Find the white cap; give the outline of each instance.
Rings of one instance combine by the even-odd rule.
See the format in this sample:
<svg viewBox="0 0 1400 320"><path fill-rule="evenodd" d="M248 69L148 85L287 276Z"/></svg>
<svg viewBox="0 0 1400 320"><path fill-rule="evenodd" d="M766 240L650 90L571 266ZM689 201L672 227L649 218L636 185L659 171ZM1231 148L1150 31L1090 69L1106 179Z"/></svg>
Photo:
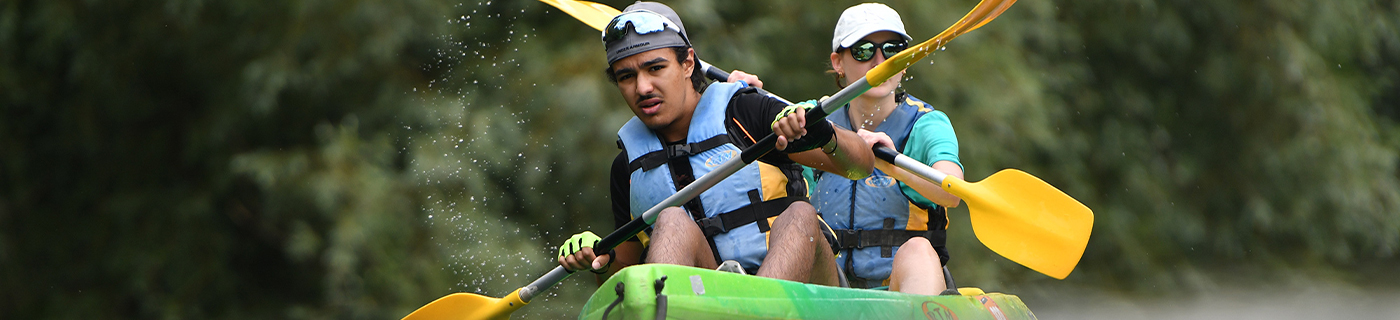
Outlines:
<svg viewBox="0 0 1400 320"><path fill-rule="evenodd" d="M907 41L913 40L907 33L900 17L896 11L886 5L877 3L864 3L848 8L842 13L836 26L832 42L832 52L836 52L840 48L852 46L862 38L870 34L881 31L889 31L897 33Z"/></svg>

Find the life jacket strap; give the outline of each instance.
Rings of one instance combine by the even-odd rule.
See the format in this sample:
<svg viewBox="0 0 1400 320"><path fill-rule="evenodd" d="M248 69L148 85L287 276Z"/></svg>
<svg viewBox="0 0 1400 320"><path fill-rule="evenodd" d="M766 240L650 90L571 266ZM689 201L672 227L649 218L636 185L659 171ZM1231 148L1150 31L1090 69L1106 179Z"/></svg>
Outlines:
<svg viewBox="0 0 1400 320"><path fill-rule="evenodd" d="M768 223L768 219L779 215L797 199L793 197L788 197L766 201L762 201L757 190L752 190L748 193L752 204L732 211L706 218L695 220L701 230L707 238L712 238L717 235L722 234L739 227L752 223L758 223L759 232L768 232L771 227Z"/></svg>
<svg viewBox="0 0 1400 320"><path fill-rule="evenodd" d="M913 230L864 230L834 229L839 249L843 250L850 249L862 249L868 247L879 247L886 248L899 246L908 240L915 237L926 237L934 247L943 247L946 242L946 230L917 231Z"/></svg>
<svg viewBox="0 0 1400 320"><path fill-rule="evenodd" d="M862 249L868 247L887 247L900 246L909 239L916 237L920 237L932 232L927 231L905 230L864 230L834 229L836 236L839 248L843 250L848 249ZM936 232L947 234L942 230L933 230ZM930 242L934 241L930 238Z"/></svg>
<svg viewBox="0 0 1400 320"><path fill-rule="evenodd" d="M730 142L728 135L724 134L720 134L702 141L693 143L669 145L663 146L661 150L652 151L633 160L628 164L630 173L638 169L649 170L654 169L666 163L672 159L683 158L698 154L723 145Z"/></svg>

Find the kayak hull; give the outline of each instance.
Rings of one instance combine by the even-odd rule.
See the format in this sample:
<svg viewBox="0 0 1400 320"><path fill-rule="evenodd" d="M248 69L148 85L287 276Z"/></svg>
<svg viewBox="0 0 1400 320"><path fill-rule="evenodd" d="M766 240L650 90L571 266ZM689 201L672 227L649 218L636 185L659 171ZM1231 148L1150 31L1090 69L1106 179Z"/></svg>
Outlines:
<svg viewBox="0 0 1400 320"><path fill-rule="evenodd" d="M875 290L831 287L674 265L646 264L625 268L604 283L585 305L579 319L602 319L605 312L609 319L657 319L658 310L668 319L723 319L728 320L751 319L1036 319L1017 296L997 293L983 293L979 290L961 290L974 295L927 296ZM665 298L658 299L657 284L662 277L661 293Z"/></svg>

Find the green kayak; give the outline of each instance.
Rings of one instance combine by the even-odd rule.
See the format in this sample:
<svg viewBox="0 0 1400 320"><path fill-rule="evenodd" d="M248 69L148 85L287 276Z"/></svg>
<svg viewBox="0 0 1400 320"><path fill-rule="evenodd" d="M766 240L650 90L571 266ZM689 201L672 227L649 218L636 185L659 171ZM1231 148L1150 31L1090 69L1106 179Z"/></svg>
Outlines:
<svg viewBox="0 0 1400 320"><path fill-rule="evenodd" d="M613 276L589 299L580 315L579 319L601 319L608 312L608 319L723 319L727 320L750 319L1036 319L1018 296L984 292L973 288L962 288L963 295L926 296L876 290L831 287L674 265L649 264L628 267Z"/></svg>

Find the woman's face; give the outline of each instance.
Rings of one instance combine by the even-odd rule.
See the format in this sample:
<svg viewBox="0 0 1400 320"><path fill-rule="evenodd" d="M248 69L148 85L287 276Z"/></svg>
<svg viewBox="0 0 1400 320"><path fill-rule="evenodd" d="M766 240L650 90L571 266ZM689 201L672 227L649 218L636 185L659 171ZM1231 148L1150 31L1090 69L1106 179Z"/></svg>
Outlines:
<svg viewBox="0 0 1400 320"><path fill-rule="evenodd" d="M864 77L868 71L888 58L879 48L880 44L894 40L903 40L897 33L886 31L881 31L867 35L861 39L876 44L875 54L872 59L865 61L858 61L853 57L851 48L844 48L837 52L831 54L831 62L835 71L844 76L845 81L843 85L847 85L856 79ZM869 98L881 98L893 95L905 72L901 71L877 87L873 88L861 96Z"/></svg>

